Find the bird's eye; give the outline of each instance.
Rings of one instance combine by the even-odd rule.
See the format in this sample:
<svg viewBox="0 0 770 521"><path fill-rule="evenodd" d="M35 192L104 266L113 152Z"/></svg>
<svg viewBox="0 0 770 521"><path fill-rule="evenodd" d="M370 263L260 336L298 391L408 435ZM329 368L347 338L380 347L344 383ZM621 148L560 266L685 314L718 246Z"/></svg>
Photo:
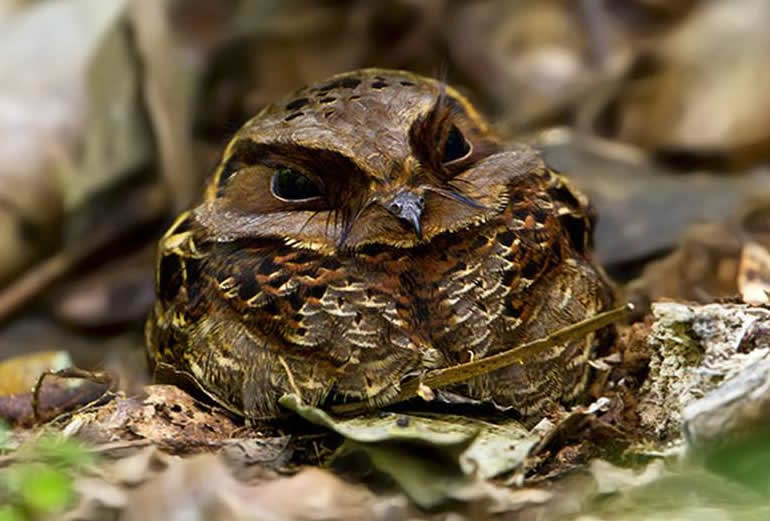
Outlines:
<svg viewBox="0 0 770 521"><path fill-rule="evenodd" d="M448 163L466 157L470 152L470 145L465 138L460 130L454 125L452 125L445 141L443 150L442 163Z"/></svg>
<svg viewBox="0 0 770 521"><path fill-rule="evenodd" d="M299 201L311 199L322 196L320 191L313 181L306 176L288 167L280 167L276 169L272 179L272 192L277 198L289 201Z"/></svg>

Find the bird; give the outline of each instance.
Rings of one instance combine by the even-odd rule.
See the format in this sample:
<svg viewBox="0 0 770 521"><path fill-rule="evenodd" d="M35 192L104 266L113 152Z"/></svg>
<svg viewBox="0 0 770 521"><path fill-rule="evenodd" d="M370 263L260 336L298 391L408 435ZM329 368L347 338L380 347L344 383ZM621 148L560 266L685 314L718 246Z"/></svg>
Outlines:
<svg viewBox="0 0 770 521"><path fill-rule="evenodd" d="M306 404L319 406L361 399L374 409L386 405L405 381L431 371L491 356L607 310L613 303L613 286L590 256L596 216L588 200L530 146L504 141L462 93L444 82L401 70L364 69L343 73L302 88L263 109L233 135L197 206L179 215L159 242L156 260L156 298L145 328L148 361L158 381L183 381L229 411L254 422L281 417L280 397L293 392ZM453 386L451 394L508 409L525 418L535 418L580 398L587 386L589 363L602 342L602 333L551 347L534 357Z"/></svg>

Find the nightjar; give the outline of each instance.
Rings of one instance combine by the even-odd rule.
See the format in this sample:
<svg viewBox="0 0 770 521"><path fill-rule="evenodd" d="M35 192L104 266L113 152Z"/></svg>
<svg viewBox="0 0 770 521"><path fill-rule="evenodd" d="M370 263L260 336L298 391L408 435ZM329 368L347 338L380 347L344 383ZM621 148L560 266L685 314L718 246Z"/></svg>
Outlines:
<svg viewBox="0 0 770 521"><path fill-rule="evenodd" d="M467 100L448 85L407 72L370 69L342 74L300 90L249 120L230 142L199 206L179 216L160 242L157 258L157 298L146 328L149 360L161 380L182 375L222 406L251 420L276 417L280 395L294 391L308 404L363 399L375 406L385 403L407 378L506 350L603 311L613 303L611 287L589 258L593 216L585 197L545 165L539 154L527 147L502 143ZM600 336L594 335L555 347L535 359L473 379L452 389L455 394L511 407L527 418L576 398L585 387L589 361Z"/></svg>

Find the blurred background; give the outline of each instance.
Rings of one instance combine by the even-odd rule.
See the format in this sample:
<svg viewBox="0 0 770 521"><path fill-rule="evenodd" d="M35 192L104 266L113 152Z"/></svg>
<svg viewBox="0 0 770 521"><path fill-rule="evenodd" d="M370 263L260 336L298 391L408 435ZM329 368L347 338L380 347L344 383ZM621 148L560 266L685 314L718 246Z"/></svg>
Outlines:
<svg viewBox="0 0 770 521"><path fill-rule="evenodd" d="M305 84L342 71L371 66L406 69L447 80L469 96L506 137L539 146L549 162L590 195L599 215L595 254L642 316L651 300L670 298L707 302L740 294L763 301L770 276L770 88L770 2L763 0L223 0L0 0L0 359L0 395L28 391L42 368L74 363L85 368L106 368L120 375L122 388L131 391L147 381L141 328L153 298L153 253L156 241L175 214L195 203L228 138L265 104ZM42 352L31 359L14 356Z"/></svg>

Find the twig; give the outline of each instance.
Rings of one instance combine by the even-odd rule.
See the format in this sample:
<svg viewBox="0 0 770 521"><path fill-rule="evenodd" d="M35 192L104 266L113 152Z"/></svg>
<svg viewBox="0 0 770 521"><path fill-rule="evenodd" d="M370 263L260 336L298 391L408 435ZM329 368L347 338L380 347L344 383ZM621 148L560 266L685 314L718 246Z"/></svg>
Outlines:
<svg viewBox="0 0 770 521"><path fill-rule="evenodd" d="M525 361L551 347L572 340L577 339L622 319L634 307L630 304L625 305L584 320L561 329L545 337L494 355L469 362L429 372L422 376L411 379L401 386L400 391L389 400L387 404L397 403L416 397L421 386L440 388L460 383L475 377L487 374L499 369ZM361 412L372 408L372 404L365 400L332 406L330 411L340 414L349 414Z"/></svg>
<svg viewBox="0 0 770 521"><path fill-rule="evenodd" d="M76 367L70 367L59 370L51 370L43 372L38 379L33 391L32 404L33 417L36 423L40 420L39 410L40 404L40 394L44 379L50 376L56 376L62 378L84 379L95 383L107 385L108 389L102 395L102 397L115 386L115 380L110 374L105 372L84 370Z"/></svg>

